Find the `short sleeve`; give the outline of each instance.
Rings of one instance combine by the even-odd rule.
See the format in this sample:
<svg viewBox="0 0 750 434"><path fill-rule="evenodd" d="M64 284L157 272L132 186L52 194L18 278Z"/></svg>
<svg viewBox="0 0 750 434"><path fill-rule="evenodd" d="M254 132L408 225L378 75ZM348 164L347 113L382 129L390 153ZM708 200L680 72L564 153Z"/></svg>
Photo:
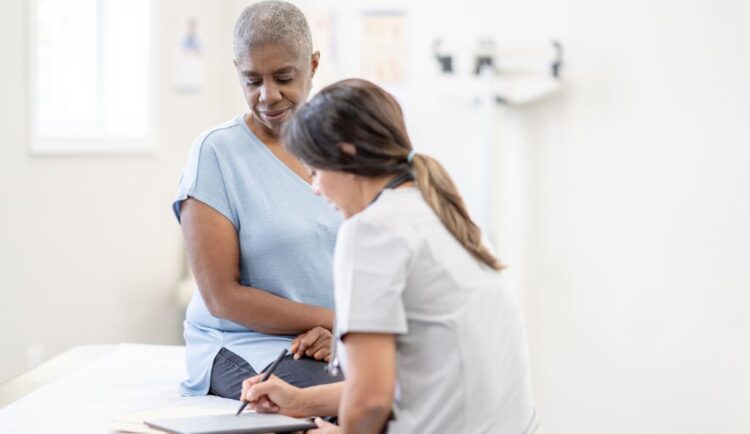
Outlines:
<svg viewBox="0 0 750 434"><path fill-rule="evenodd" d="M343 224L338 235L334 261L335 296L337 331L341 336L349 332L363 332L405 334L408 330L403 298L403 293L407 281L411 250L406 238L387 228L357 220L356 217Z"/></svg>
<svg viewBox="0 0 750 434"><path fill-rule="evenodd" d="M238 220L229 199L227 181L222 174L222 166L220 158L211 142L207 141L207 137L200 137L193 145L180 181L177 194L173 202L173 211L179 223L180 220L180 204L189 197L197 199L213 208L231 221L236 229L238 225Z"/></svg>

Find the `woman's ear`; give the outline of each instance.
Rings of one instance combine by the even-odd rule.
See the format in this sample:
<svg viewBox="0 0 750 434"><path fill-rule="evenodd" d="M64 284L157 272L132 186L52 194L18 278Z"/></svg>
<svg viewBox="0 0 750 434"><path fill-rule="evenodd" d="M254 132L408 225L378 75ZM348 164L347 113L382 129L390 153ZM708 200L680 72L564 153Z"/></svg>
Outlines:
<svg viewBox="0 0 750 434"><path fill-rule="evenodd" d="M353 144L344 142L345 143L339 143L338 146L341 151L342 152L351 156L355 156L357 153L356 148Z"/></svg>
<svg viewBox="0 0 750 434"><path fill-rule="evenodd" d="M319 65L320 53L321 52L317 51L312 54L311 61L311 77L314 77Z"/></svg>

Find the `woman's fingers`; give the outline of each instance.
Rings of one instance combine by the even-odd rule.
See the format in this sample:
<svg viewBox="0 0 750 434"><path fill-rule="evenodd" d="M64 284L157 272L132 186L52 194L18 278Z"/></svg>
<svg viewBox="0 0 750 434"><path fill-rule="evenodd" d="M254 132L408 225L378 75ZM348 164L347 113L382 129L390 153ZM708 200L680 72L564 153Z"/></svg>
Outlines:
<svg viewBox="0 0 750 434"><path fill-rule="evenodd" d="M300 342L294 356L295 359L299 359L304 356L311 347L314 346L317 341L321 336L323 331L326 330L320 327L316 327L304 334L299 336Z"/></svg>
<svg viewBox="0 0 750 434"><path fill-rule="evenodd" d="M314 343L316 339L314 335L313 336L310 331L298 337L299 341L296 352L294 352L294 360L302 358L305 354L306 350Z"/></svg>
<svg viewBox="0 0 750 434"><path fill-rule="evenodd" d="M332 337L329 332L325 331L327 332L316 341L315 345L306 352L307 355L317 360L322 360L330 354L331 350L331 341Z"/></svg>
<svg viewBox="0 0 750 434"><path fill-rule="evenodd" d="M281 413L294 416L300 416L299 389L290 385L273 374L265 381L250 385L245 394L244 399L249 402L252 408L259 412L266 413Z"/></svg>
<svg viewBox="0 0 750 434"><path fill-rule="evenodd" d="M257 412L262 413L278 413L280 410L279 406L274 403L264 396L255 403L254 408Z"/></svg>
<svg viewBox="0 0 750 434"><path fill-rule="evenodd" d="M315 420L317 427L316 429L306 431L306 434L332 434L340 432L340 428L337 426L325 421L317 416Z"/></svg>
<svg viewBox="0 0 750 434"><path fill-rule="evenodd" d="M248 392L252 385L256 384L260 381L261 375L256 375L256 376L245 379L242 383L242 390L240 396L240 400L245 399L246 396Z"/></svg>
<svg viewBox="0 0 750 434"><path fill-rule="evenodd" d="M296 354L300 342L300 338L304 335L300 335L300 336L298 336L293 340L291 345L290 348L290 353L295 354Z"/></svg>
<svg viewBox="0 0 750 434"><path fill-rule="evenodd" d="M268 381L262 382L256 382L253 384L249 384L246 389L243 382L243 394L242 396L245 400L256 404L260 402L261 398L271 394L276 387L275 381L274 381L272 376Z"/></svg>
<svg viewBox="0 0 750 434"><path fill-rule="evenodd" d="M261 413L277 413L280 411L280 407L270 399L270 395L274 393L277 390L278 386L275 382L269 379L269 381L261 383L257 382L251 385L247 379L243 384L243 391L242 396L244 400L250 403L250 408Z"/></svg>
<svg viewBox="0 0 750 434"><path fill-rule="evenodd" d="M330 351L331 340L332 338L331 332L324 328L318 326L294 339L289 350L294 354L294 359L297 360L305 356L311 357L317 360L322 360L327 357Z"/></svg>
<svg viewBox="0 0 750 434"><path fill-rule="evenodd" d="M318 428L331 427L335 427L337 426L333 424L326 421L319 417L315 417L315 422L318 427Z"/></svg>
<svg viewBox="0 0 750 434"><path fill-rule="evenodd" d="M323 349L330 349L330 339L326 337L321 337L304 353L309 357L313 357L314 354Z"/></svg>
<svg viewBox="0 0 750 434"><path fill-rule="evenodd" d="M330 346L325 346L314 353L312 357L316 360L325 360L323 359L329 358L328 357L330 353Z"/></svg>

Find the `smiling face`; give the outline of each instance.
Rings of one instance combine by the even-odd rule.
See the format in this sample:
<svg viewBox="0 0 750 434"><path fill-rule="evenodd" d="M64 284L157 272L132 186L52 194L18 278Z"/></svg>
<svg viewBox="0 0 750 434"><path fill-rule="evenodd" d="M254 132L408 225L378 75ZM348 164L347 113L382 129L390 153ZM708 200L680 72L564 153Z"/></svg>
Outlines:
<svg viewBox="0 0 750 434"><path fill-rule="evenodd" d="M290 118L296 108L307 100L312 86L312 78L318 65L319 53L314 53L311 57L301 56L283 44L266 43L249 49L234 61L246 101L251 111L249 121L252 125L273 137L278 137L284 122Z"/></svg>

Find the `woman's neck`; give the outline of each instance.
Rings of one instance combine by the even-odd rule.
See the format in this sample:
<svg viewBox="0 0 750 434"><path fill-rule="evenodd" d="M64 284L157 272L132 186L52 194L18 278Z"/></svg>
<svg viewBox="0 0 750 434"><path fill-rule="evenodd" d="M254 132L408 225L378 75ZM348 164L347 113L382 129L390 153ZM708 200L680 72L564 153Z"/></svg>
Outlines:
<svg viewBox="0 0 750 434"><path fill-rule="evenodd" d="M360 188L361 193L360 196L362 200L360 204L362 210L368 206L384 189L397 175L389 175L384 177L374 178L364 178ZM414 181L407 181L395 187L395 189L407 188L414 187L415 185Z"/></svg>
<svg viewBox="0 0 750 434"><path fill-rule="evenodd" d="M270 147L276 146L280 146L281 144L280 138L278 132L269 129L255 121L251 113L244 115L243 119L247 126L260 141Z"/></svg>

